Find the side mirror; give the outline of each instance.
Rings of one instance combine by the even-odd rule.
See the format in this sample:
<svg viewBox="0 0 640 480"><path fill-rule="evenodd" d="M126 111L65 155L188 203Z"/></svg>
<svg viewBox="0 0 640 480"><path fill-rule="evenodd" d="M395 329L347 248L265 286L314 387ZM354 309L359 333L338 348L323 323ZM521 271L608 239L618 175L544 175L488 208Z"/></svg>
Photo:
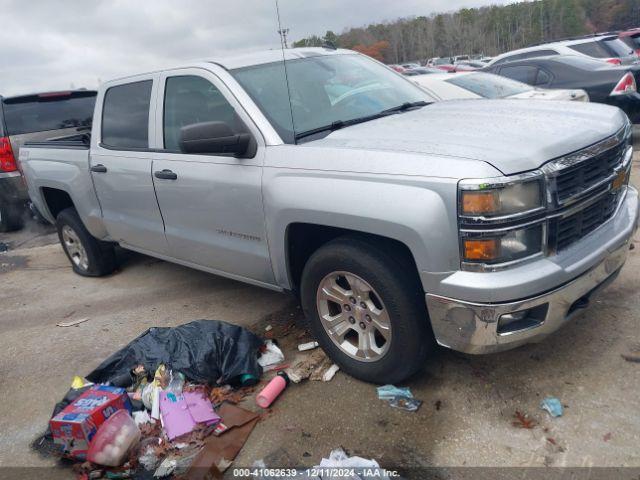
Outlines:
<svg viewBox="0 0 640 480"><path fill-rule="evenodd" d="M200 154L219 154L232 153L236 156L240 156L246 153L250 142L251 136L247 133L234 133L230 126L226 123L221 121L212 121L188 125L181 128L180 137L180 143L181 151L185 153Z"/></svg>

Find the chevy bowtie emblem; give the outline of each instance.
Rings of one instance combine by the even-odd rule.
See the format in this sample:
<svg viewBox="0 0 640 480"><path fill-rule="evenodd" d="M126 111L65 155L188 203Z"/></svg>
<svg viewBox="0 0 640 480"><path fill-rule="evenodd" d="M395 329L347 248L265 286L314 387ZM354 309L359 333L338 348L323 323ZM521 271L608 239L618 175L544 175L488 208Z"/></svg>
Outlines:
<svg viewBox="0 0 640 480"><path fill-rule="evenodd" d="M613 180L611 184L611 192L614 193L616 192L623 187L626 183L627 173L625 170L622 170L618 172L616 176Z"/></svg>

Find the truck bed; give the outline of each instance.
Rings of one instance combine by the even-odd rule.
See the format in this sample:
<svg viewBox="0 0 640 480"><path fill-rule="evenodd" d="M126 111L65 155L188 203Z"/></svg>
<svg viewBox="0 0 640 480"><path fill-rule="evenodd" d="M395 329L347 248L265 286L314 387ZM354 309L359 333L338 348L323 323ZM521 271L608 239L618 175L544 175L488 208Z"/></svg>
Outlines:
<svg viewBox="0 0 640 480"><path fill-rule="evenodd" d="M89 169L89 144L85 133L80 138L76 135L59 139L40 142L30 142L21 147L19 160L26 179L30 197L44 217L54 224L57 211L52 212L44 199L50 189L62 190L68 194L82 218L88 219L86 225L90 232L99 238L103 238L106 234L101 226L101 209L93 187L93 183Z"/></svg>

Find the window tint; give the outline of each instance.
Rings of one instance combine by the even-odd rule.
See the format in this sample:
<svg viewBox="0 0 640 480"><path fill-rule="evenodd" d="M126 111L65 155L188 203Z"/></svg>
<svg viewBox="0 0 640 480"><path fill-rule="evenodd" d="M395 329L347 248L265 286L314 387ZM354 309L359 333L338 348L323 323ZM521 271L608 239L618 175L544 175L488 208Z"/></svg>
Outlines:
<svg viewBox="0 0 640 480"><path fill-rule="evenodd" d="M535 85L540 86L549 85L552 79L551 75L545 71L541 69L539 69Z"/></svg>
<svg viewBox="0 0 640 480"><path fill-rule="evenodd" d="M596 58L608 58L613 56L613 53L606 46L602 41L595 41L591 42L583 43L575 45L570 45L569 48L583 54Z"/></svg>
<svg viewBox="0 0 640 480"><path fill-rule="evenodd" d="M17 135L76 127L90 127L92 122L96 93L88 91L59 94L52 94L32 95L24 97L9 98L4 100L4 111L7 130L9 135Z"/></svg>
<svg viewBox="0 0 640 480"><path fill-rule="evenodd" d="M180 151L180 136L181 128L190 125L204 122L221 121L226 123L236 132L243 132L247 130L233 108L219 90L211 83L202 77L192 76L178 76L167 79L165 89L164 112L164 145L167 150Z"/></svg>
<svg viewBox="0 0 640 480"><path fill-rule="evenodd" d="M625 37L621 37L619 38L627 44L627 45L633 49L640 49L640 34L636 34L629 36Z"/></svg>
<svg viewBox="0 0 640 480"><path fill-rule="evenodd" d="M479 72L466 74L455 75L445 80L445 81L470 91L484 98L494 99L506 97L523 93L532 90L530 86L510 79L495 75Z"/></svg>
<svg viewBox="0 0 640 480"><path fill-rule="evenodd" d="M535 83L537 71L537 68L532 66L506 66L501 69L500 74L514 80L532 85Z"/></svg>
<svg viewBox="0 0 640 480"><path fill-rule="evenodd" d="M152 79L139 82L121 85L109 88L105 93L102 121L102 143L108 146L118 148L149 148L148 137L149 110L152 86Z"/></svg>

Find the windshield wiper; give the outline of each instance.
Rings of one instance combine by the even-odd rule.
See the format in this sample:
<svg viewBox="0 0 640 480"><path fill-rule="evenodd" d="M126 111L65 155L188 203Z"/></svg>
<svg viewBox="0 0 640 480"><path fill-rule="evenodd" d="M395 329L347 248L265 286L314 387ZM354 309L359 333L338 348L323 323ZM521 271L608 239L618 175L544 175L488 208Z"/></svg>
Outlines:
<svg viewBox="0 0 640 480"><path fill-rule="evenodd" d="M406 102L398 106L383 110L374 114L344 121L342 120L335 121L330 124L301 132L295 135L295 139L296 141L303 138L327 131L331 132L339 129L390 115L394 113L403 112L413 108L423 107L429 104L427 101L417 101L415 102Z"/></svg>
<svg viewBox="0 0 640 480"><path fill-rule="evenodd" d="M398 106L394 107L384 110L379 113L388 114L398 112L403 112L413 108L417 108L425 106L429 104L428 102L424 101L416 101L414 102L406 102Z"/></svg>

